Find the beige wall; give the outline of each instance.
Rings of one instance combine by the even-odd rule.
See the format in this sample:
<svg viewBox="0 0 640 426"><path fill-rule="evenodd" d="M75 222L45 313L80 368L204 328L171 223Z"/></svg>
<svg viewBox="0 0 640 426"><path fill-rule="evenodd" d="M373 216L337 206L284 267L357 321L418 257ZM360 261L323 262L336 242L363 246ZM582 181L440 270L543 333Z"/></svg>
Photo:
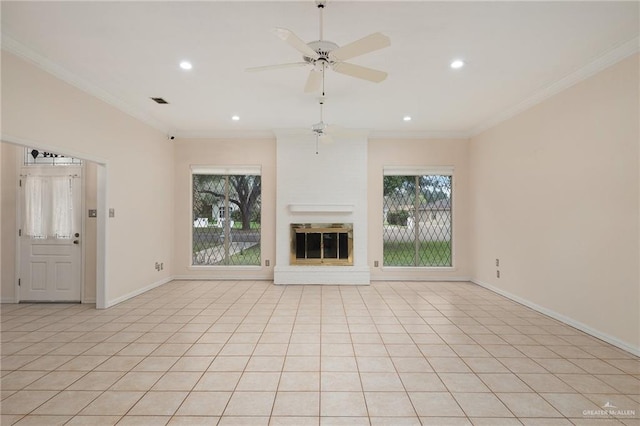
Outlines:
<svg viewBox="0 0 640 426"><path fill-rule="evenodd" d="M370 140L368 151L369 164L368 171L368 264L372 269L372 279L443 280L467 279L471 276L469 247L468 168L468 142L464 140ZM176 139L175 144L175 179L176 191L175 214L175 247L174 266L175 276L179 278L190 278L237 279L241 278L272 279L275 254L276 149L274 140L256 140ZM449 165L455 167L454 191L454 268L450 270L437 269L432 271L388 268L384 272L381 267L373 269L373 261L382 259L382 167L394 165L436 166ZM262 267L237 268L191 267L190 249L191 237L191 192L190 165L257 165L262 167L263 190L262 199ZM271 261L269 267L263 266L266 259Z"/></svg>
<svg viewBox="0 0 640 426"><path fill-rule="evenodd" d="M84 229L84 234L82 237L84 261L84 284L83 301L88 302L95 302L96 298L96 275L97 271L96 267L97 245L97 218L88 218L88 209L97 209L97 165L92 162L84 162L83 180L85 188L84 191L84 209L83 213Z"/></svg>
<svg viewBox="0 0 640 426"><path fill-rule="evenodd" d="M470 153L473 223L474 280L636 352L640 353L639 200L639 155L638 58L636 54L472 139ZM500 279L496 278L495 258L500 258Z"/></svg>
<svg viewBox="0 0 640 426"><path fill-rule="evenodd" d="M251 140L231 139L175 139L175 230L174 275L179 278L204 279L272 279L275 260L275 244L276 156L275 139L255 139ZM235 165L261 166L262 195L261 242L261 260L262 266L224 267L191 266L192 201L191 196L191 165L226 166ZM270 266L265 267L265 260L270 260Z"/></svg>
<svg viewBox="0 0 640 426"><path fill-rule="evenodd" d="M459 139L426 140L422 139L410 140L370 139L368 150L368 225L369 239L368 262L371 269L371 279L376 280L468 280L471 275L470 240L469 188L468 179L468 141ZM453 217L453 268L416 269L408 268L383 268L383 227L383 170L385 166L454 166L452 213ZM379 267L374 267L375 260L379 261Z"/></svg>
<svg viewBox="0 0 640 426"><path fill-rule="evenodd" d="M106 288L105 301L107 305L120 301L170 279L172 272L174 174L173 169L173 144L160 132L86 93L81 91L7 52L2 51L2 139L8 141L28 144L106 164L106 206L115 209L115 218L106 219L105 251L106 265ZM164 271L155 271L154 262L165 262Z"/></svg>
<svg viewBox="0 0 640 426"><path fill-rule="evenodd" d="M17 238L16 205L18 178L18 171L16 158L16 154L17 147L11 144L1 143L0 146L1 157L0 166L0 177L1 181L0 190L1 201L0 212L2 219L0 222L0 242L1 240L0 275L1 282L0 291L0 300L3 302L14 302L16 299L15 289L16 283L16 248Z"/></svg>
<svg viewBox="0 0 640 426"><path fill-rule="evenodd" d="M0 242L4 241L3 240L4 233L3 230L4 223L3 218L3 213L5 202L3 195L2 186L4 181L3 176L3 169L2 165L3 153L1 142L0 143ZM2 299L3 295L1 288L2 288L2 282L4 281L2 275L3 273L4 253L2 249L2 244L0 243L0 304L4 300Z"/></svg>

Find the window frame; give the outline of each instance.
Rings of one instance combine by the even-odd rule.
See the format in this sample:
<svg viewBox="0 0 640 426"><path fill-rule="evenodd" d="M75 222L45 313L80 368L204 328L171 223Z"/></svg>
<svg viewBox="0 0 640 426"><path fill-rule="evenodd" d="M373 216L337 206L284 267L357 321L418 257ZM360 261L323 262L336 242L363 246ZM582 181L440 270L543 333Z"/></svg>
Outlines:
<svg viewBox="0 0 640 426"><path fill-rule="evenodd" d="M260 226L260 265L202 265L193 263L193 201L193 184L193 175L221 175L225 176L238 175L251 175L263 177L262 172L262 167L259 165L190 165L189 176L189 214L188 229L189 241L187 253L188 257L187 270L200 271L205 270L246 271L252 270L254 271L263 269L262 262L263 245L262 236L262 226ZM260 213L260 222L263 222L262 207ZM260 196L262 200L262 189Z"/></svg>
<svg viewBox="0 0 640 426"><path fill-rule="evenodd" d="M455 167L451 165L421 166L397 166L383 166L382 175L382 181L387 176L411 176L438 175L451 176L451 199L450 197L451 209L450 217L451 225L451 236L450 240L451 254L451 266L394 266L384 265L384 229L382 229L381 236L381 245L382 249L381 256L382 261L380 266L382 271L410 271L449 272L457 270L455 237L456 233L456 210L455 206L456 192L455 186L456 180ZM384 199L383 188L381 188L382 206L382 217L380 217L380 222L384 227Z"/></svg>

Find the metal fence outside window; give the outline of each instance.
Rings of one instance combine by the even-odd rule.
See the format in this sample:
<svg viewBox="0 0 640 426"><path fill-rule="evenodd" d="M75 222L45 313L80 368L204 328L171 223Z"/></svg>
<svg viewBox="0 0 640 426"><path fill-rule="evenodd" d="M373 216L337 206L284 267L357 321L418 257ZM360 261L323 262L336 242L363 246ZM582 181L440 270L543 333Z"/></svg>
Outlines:
<svg viewBox="0 0 640 426"><path fill-rule="evenodd" d="M192 214L193 222L192 265L260 265L261 176L257 175L229 175L193 174L193 205Z"/></svg>
<svg viewBox="0 0 640 426"><path fill-rule="evenodd" d="M452 175L422 175L410 176L384 175L383 262L384 266L425 267L452 267Z"/></svg>

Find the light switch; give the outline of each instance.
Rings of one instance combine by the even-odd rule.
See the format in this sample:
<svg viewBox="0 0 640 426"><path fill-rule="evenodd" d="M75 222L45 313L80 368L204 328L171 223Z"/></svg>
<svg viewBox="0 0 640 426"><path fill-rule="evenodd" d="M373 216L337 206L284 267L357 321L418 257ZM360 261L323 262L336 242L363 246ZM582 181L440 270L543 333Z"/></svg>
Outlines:
<svg viewBox="0 0 640 426"><path fill-rule="evenodd" d="M88 217L93 218L97 217L97 209L89 209L88 212Z"/></svg>

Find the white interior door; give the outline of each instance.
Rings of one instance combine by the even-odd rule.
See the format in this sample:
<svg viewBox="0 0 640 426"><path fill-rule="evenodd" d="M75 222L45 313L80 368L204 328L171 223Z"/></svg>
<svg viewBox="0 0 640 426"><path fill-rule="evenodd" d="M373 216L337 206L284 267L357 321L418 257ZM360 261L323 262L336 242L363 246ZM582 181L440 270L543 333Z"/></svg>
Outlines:
<svg viewBox="0 0 640 426"><path fill-rule="evenodd" d="M81 300L81 265L82 257L81 248L82 167L57 167L30 169L23 169L20 191L21 195L20 260L19 292L21 301L56 302L66 301L77 302ZM37 188L46 197L56 197L55 192L49 183L52 178L57 178L59 183L64 177L71 191L70 201L66 200L66 205L71 208L72 221L71 232L67 232L65 236L47 235L33 236L33 227L37 228L37 218L27 216L27 211L33 211L33 201L27 201L28 197L33 196L35 185L26 183L28 179L38 179L42 186ZM43 222L50 223L56 220L55 215L61 215L59 205L52 208L42 207L40 216Z"/></svg>

